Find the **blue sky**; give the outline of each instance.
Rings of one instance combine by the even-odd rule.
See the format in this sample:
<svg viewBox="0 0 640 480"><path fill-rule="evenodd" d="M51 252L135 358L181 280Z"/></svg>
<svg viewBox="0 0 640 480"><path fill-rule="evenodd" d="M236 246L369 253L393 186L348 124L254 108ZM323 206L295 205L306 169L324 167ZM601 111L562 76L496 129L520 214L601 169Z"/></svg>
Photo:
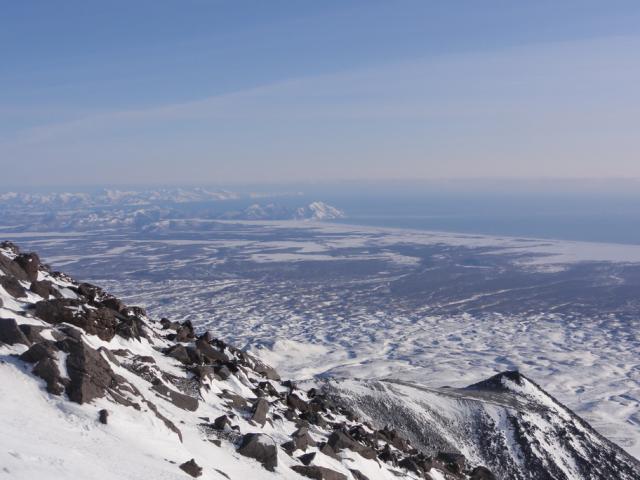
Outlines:
<svg viewBox="0 0 640 480"><path fill-rule="evenodd" d="M640 114L640 6L639 2L543 1L317 1L31 1L5 2L0 20L0 165L3 184L194 183L448 177L640 177L638 118Z"/></svg>

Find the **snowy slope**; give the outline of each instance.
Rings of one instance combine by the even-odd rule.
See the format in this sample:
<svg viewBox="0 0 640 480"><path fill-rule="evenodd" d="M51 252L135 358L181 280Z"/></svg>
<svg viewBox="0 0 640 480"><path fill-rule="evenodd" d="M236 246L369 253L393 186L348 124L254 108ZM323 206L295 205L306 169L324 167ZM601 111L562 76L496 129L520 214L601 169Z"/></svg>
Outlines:
<svg viewBox="0 0 640 480"><path fill-rule="evenodd" d="M197 336L189 322L153 321L138 307L129 307L92 284L78 284L65 275L51 271L33 254L20 254L15 245L3 243L0 252L0 472L13 479L135 479L224 478L239 479L270 478L373 479L468 478L473 469L451 473L445 463L424 456L404 442L396 445L398 436L385 431L377 431L357 421L350 411L336 406L316 390L302 391L290 382L282 382L275 371L257 359L214 338L210 331ZM378 456L385 451L393 451L395 461L386 461Z"/></svg>
<svg viewBox="0 0 640 480"><path fill-rule="evenodd" d="M390 425L412 441L415 446L433 455L442 450L460 452L470 461L487 465L499 478L525 480L638 479L640 474L640 462L600 435L585 422L530 380L517 372L506 372L463 389L445 388L433 389L415 383L390 380L374 381L343 380L330 382L326 387L333 397L356 411L375 426Z"/></svg>

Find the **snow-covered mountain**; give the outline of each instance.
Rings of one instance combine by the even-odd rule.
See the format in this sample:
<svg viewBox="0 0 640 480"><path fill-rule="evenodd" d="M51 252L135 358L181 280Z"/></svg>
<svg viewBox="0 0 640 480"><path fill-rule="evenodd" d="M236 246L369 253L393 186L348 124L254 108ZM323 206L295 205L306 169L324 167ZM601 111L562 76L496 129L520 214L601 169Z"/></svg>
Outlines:
<svg viewBox="0 0 640 480"><path fill-rule="evenodd" d="M314 201L308 205L297 209L295 215L295 219L316 220L328 220L345 218L346 216L344 212L332 206L320 201Z"/></svg>
<svg viewBox="0 0 640 480"><path fill-rule="evenodd" d="M562 405L534 382L516 371L500 373L489 379L461 389L447 388L434 389L415 383L390 380L372 381L342 380L330 382L327 388L338 403L347 406L375 427L390 426L396 429L416 447L431 456L437 457L439 451L456 452L472 463L486 465L498 478L524 480L636 479L640 476L640 463L617 446L607 440L574 413Z"/></svg>
<svg viewBox="0 0 640 480"><path fill-rule="evenodd" d="M126 305L97 286L78 282L41 264L37 255L20 253L15 244L0 243L0 471L13 479L60 479L83 478L110 479L172 478L237 479L279 478L352 479L487 479L498 478L637 479L640 463L599 435L530 380L510 372L461 390L445 389L434 391L412 384L348 380L305 388L281 379L275 370L254 356L225 343L212 331L196 332L191 323L167 319L151 320L143 309Z"/></svg>

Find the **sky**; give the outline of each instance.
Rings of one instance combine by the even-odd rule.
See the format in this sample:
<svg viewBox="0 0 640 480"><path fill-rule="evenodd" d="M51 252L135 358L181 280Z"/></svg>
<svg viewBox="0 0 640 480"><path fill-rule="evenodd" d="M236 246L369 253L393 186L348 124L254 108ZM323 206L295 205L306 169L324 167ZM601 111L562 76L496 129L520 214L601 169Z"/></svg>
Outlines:
<svg viewBox="0 0 640 480"><path fill-rule="evenodd" d="M0 185L191 184L451 178L640 178L640 1L519 1L338 0L244 1L189 0L171 1L37 1L3 2L0 18Z"/></svg>

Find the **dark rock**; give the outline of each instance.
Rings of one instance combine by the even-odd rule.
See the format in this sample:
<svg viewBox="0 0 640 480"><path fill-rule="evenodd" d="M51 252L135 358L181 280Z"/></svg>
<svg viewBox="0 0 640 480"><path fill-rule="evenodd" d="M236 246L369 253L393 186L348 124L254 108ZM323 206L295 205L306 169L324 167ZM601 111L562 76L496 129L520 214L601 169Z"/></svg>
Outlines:
<svg viewBox="0 0 640 480"><path fill-rule="evenodd" d="M21 267L26 274L28 280L32 282L37 281L39 266L40 268L40 260L37 254L33 253L26 254L20 254L15 257L14 262Z"/></svg>
<svg viewBox="0 0 640 480"><path fill-rule="evenodd" d="M269 410L269 403L266 399L262 398L258 398L253 405L252 414L251 420L262 426L264 426L266 419L267 414Z"/></svg>
<svg viewBox="0 0 640 480"><path fill-rule="evenodd" d="M230 370L227 365L221 365L223 366L216 367L215 370L216 375L222 380L227 380L232 374Z"/></svg>
<svg viewBox="0 0 640 480"><path fill-rule="evenodd" d="M177 328L176 335L174 339L177 342L187 342L192 340L195 338L194 329L191 321L185 321Z"/></svg>
<svg viewBox="0 0 640 480"><path fill-rule="evenodd" d="M180 327L180 323L178 322L172 322L166 318L162 318L159 323L163 326L161 327L166 330L169 329L176 331Z"/></svg>
<svg viewBox="0 0 640 480"><path fill-rule="evenodd" d="M0 276L0 286L6 290L8 294L15 298L21 298L27 296L27 291L22 285L15 277L7 276Z"/></svg>
<svg viewBox="0 0 640 480"><path fill-rule="evenodd" d="M112 351L105 347L101 347L97 350L105 356L106 356L109 361L117 366L121 366L120 362L116 356L115 351Z"/></svg>
<svg viewBox="0 0 640 480"><path fill-rule="evenodd" d="M232 425L230 420L226 414L216 418L212 424L214 429L221 431L232 429L231 428Z"/></svg>
<svg viewBox="0 0 640 480"><path fill-rule="evenodd" d="M114 311L106 308L88 309L83 308L83 304L80 300L70 299L55 299L53 300L43 300L35 304L35 312L36 316L49 323L53 324L68 323L81 328L90 334L94 334L106 341L110 341L115 335L118 324L118 320Z"/></svg>
<svg viewBox="0 0 640 480"><path fill-rule="evenodd" d="M336 450L334 450L331 446L326 443L322 443L320 444L319 445L319 451L324 454L330 457L335 459L339 459Z"/></svg>
<svg viewBox="0 0 640 480"><path fill-rule="evenodd" d="M243 435L237 452L247 457L256 459L258 461L269 471L274 471L277 464L277 445L268 435L253 433Z"/></svg>
<svg viewBox="0 0 640 480"><path fill-rule="evenodd" d="M202 476L202 468L197 464L193 458L187 462L181 464L179 468L191 476L196 478Z"/></svg>
<svg viewBox="0 0 640 480"><path fill-rule="evenodd" d="M107 297L101 300L100 304L109 309L113 310L117 312L121 312L125 307L124 303L116 297L111 296L107 296Z"/></svg>
<svg viewBox="0 0 640 480"><path fill-rule="evenodd" d="M39 361L33 369L33 373L45 381L47 386L46 388L49 393L56 395L61 395L65 390L63 382L60 376L60 372L56 363L52 358L44 358Z"/></svg>
<svg viewBox="0 0 640 480"><path fill-rule="evenodd" d="M437 455L437 459L441 461L447 468L447 469L453 473L462 473L465 469L465 463L466 463L464 455L454 452L439 452Z"/></svg>
<svg viewBox="0 0 640 480"><path fill-rule="evenodd" d="M123 379L115 374L105 359L95 350L87 345L81 340L69 338L57 343L60 348L67 353L66 364L70 380L66 390L70 400L82 404L103 396L108 389L116 388Z"/></svg>
<svg viewBox="0 0 640 480"><path fill-rule="evenodd" d="M52 283L49 281L44 280L38 281L31 282L30 291L40 296L45 300L49 299L50 295L54 294L55 290Z"/></svg>
<svg viewBox="0 0 640 480"><path fill-rule="evenodd" d="M212 347L209 343L202 339L196 341L195 346L200 355L210 363L223 362L228 362L229 360L228 356Z"/></svg>
<svg viewBox="0 0 640 480"><path fill-rule="evenodd" d="M192 362L186 348L182 345L178 344L171 347L165 351L165 354L170 357L174 358L184 364L188 364Z"/></svg>
<svg viewBox="0 0 640 480"><path fill-rule="evenodd" d="M17 344L23 344L28 346L32 344L18 326L15 319L10 319L0 318L0 341L10 345Z"/></svg>
<svg viewBox="0 0 640 480"><path fill-rule="evenodd" d="M347 476L343 474L327 468L318 466L312 466L296 465L291 467L294 471L305 477L310 478L316 480L347 480Z"/></svg>
<svg viewBox="0 0 640 480"><path fill-rule="evenodd" d="M116 330L116 334L126 339L133 339L140 340L140 337L145 337L144 326L144 322L139 318L135 316L129 316L121 319L117 326Z"/></svg>
<svg viewBox="0 0 640 480"><path fill-rule="evenodd" d="M99 414L99 419L100 423L105 424L109 423L108 422L108 416L109 414L107 410L106 409L102 409L98 412Z"/></svg>
<svg viewBox="0 0 640 480"><path fill-rule="evenodd" d="M421 475L424 473L421 468L414 459L408 457L401 459L398 463L399 467L415 473Z"/></svg>
<svg viewBox="0 0 640 480"><path fill-rule="evenodd" d="M5 256L0 254L0 271L4 272L8 277L14 277L18 280L24 281L28 281L28 276L26 272L13 260Z"/></svg>
<svg viewBox="0 0 640 480"><path fill-rule="evenodd" d="M298 458L303 465L310 465L316 456L316 452L310 452L312 453L307 453L302 455Z"/></svg>
<svg viewBox="0 0 640 480"><path fill-rule="evenodd" d="M338 452L343 449L348 449L358 453L363 457L367 459L372 459L376 458L376 452L371 448L359 443L346 433L339 430L334 430L327 440L327 444L335 451Z"/></svg>
<svg viewBox="0 0 640 480"><path fill-rule="evenodd" d="M40 334L45 328L45 327L27 324L23 324L18 326L30 342L34 343L39 342L44 340Z"/></svg>
<svg viewBox="0 0 640 480"><path fill-rule="evenodd" d="M308 447L317 445L316 443L310 435L307 427L301 427L291 435L295 448L300 450L305 451Z"/></svg>
<svg viewBox="0 0 640 480"><path fill-rule="evenodd" d="M30 363L36 363L46 358L54 359L56 355L57 348L53 342L46 340L42 341L34 344L26 351L21 354L19 358L23 361Z"/></svg>
<svg viewBox="0 0 640 480"><path fill-rule="evenodd" d="M355 480L369 480L369 478L358 470L352 469L350 469L350 471Z"/></svg>
<svg viewBox="0 0 640 480"><path fill-rule="evenodd" d="M379 459L387 463L393 464L395 465L397 461L396 457L393 452L392 452L390 447L389 444L385 444L385 446L382 451L378 456Z"/></svg>
<svg viewBox="0 0 640 480"><path fill-rule="evenodd" d="M270 380L280 381L280 377L276 370L270 366L263 363L259 361L254 359L254 365L253 370L262 375Z"/></svg>
<svg viewBox="0 0 640 480"><path fill-rule="evenodd" d="M472 471L470 476L470 480L496 480L495 476L490 470L485 467L481 466L476 466Z"/></svg>
<svg viewBox="0 0 640 480"><path fill-rule="evenodd" d="M225 472L218 469L214 468L215 471L224 477L228 479L230 479L229 475L225 473Z"/></svg>
<svg viewBox="0 0 640 480"><path fill-rule="evenodd" d="M179 408L189 411L197 411L199 403L197 399L193 397L181 393L171 389L158 380L152 387L158 394Z"/></svg>
<svg viewBox="0 0 640 480"><path fill-rule="evenodd" d="M286 400L287 405L302 412L308 411L309 407L308 403L298 397L295 393L290 393L292 394L287 395Z"/></svg>
<svg viewBox="0 0 640 480"><path fill-rule="evenodd" d="M248 404L247 400L243 397L235 393L228 390L224 390L220 395L222 397L229 400L228 405L234 408L238 409L242 409L246 408Z"/></svg>

